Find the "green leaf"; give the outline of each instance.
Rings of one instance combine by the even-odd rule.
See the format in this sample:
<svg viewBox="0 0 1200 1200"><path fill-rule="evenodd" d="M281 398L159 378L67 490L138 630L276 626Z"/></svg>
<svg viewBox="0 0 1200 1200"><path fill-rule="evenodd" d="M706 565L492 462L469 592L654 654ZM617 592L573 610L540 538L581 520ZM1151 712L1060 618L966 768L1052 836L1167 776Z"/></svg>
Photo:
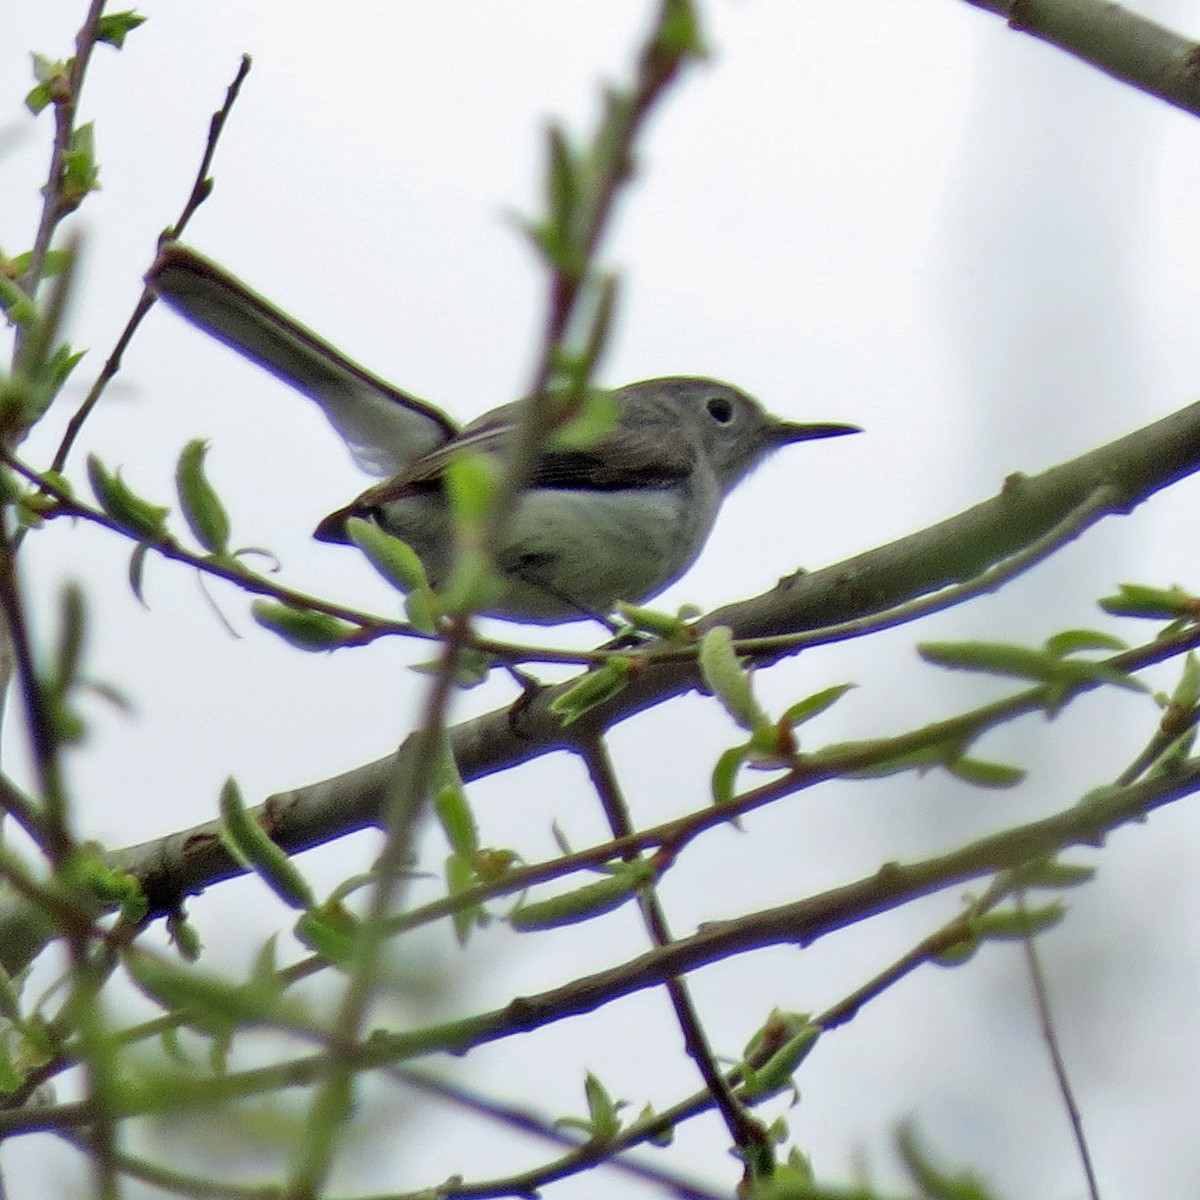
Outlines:
<svg viewBox="0 0 1200 1200"><path fill-rule="evenodd" d="M1049 653L1062 657L1083 651L1097 650L1113 652L1119 652L1128 648L1127 643L1118 637L1101 631L1081 629L1062 631L1046 640L1045 647Z"/></svg>
<svg viewBox="0 0 1200 1200"><path fill-rule="evenodd" d="M792 1086L792 1076L815 1045L822 1032L821 1027L812 1023L809 1014L784 1012L776 1008L746 1046L742 1066L743 1082L742 1093L744 1098L750 1100L765 1098Z"/></svg>
<svg viewBox="0 0 1200 1200"><path fill-rule="evenodd" d="M777 1164L768 1176L749 1173L740 1191L741 1200L875 1200L870 1194L864 1191L848 1192L843 1189L827 1190L813 1184L810 1171L787 1164Z"/></svg>
<svg viewBox="0 0 1200 1200"><path fill-rule="evenodd" d="M441 606L432 590L415 590L404 596L403 604L406 618L415 630L431 635L437 634L437 620L441 614Z"/></svg>
<svg viewBox="0 0 1200 1200"><path fill-rule="evenodd" d="M559 227L550 221L541 221L529 220L519 222L519 227L528 237L538 252L548 265L556 269L567 278L571 277L572 265L575 261Z"/></svg>
<svg viewBox="0 0 1200 1200"><path fill-rule="evenodd" d="M593 1140L599 1142L609 1142L621 1130L617 1111L626 1103L622 1101L614 1102L598 1078L589 1071L585 1080L585 1095L587 1100L589 1117Z"/></svg>
<svg viewBox="0 0 1200 1200"><path fill-rule="evenodd" d="M72 351L69 345L61 343L40 364L35 384L22 420L30 426L42 417L57 394L85 353Z"/></svg>
<svg viewBox="0 0 1200 1200"><path fill-rule="evenodd" d="M485 651L468 648L459 651L454 661L454 682L457 687L467 689L474 687L485 681L497 663L495 659ZM426 675L439 676L445 669L445 663L442 657L411 665L410 670Z"/></svg>
<svg viewBox="0 0 1200 1200"><path fill-rule="evenodd" d="M704 635L699 648L699 665L704 682L738 725L750 732L768 723L768 719L754 698L749 671L743 668L733 648L733 632L728 626L715 626Z"/></svg>
<svg viewBox="0 0 1200 1200"><path fill-rule="evenodd" d="M547 176L547 206L553 226L560 230L569 230L573 225L580 196L580 167L576 161L566 133L560 125L552 124L547 131L548 161Z"/></svg>
<svg viewBox="0 0 1200 1200"><path fill-rule="evenodd" d="M352 964L358 945L359 920L339 903L327 903L307 909L298 918L294 927L295 935L301 943L334 965L344 967Z"/></svg>
<svg viewBox="0 0 1200 1200"><path fill-rule="evenodd" d="M145 565L151 549L151 543L143 541L136 545L131 555L128 570L128 579L131 590L137 600L144 607L149 607L144 595L144 583Z"/></svg>
<svg viewBox="0 0 1200 1200"><path fill-rule="evenodd" d="M42 258L41 278L45 279L60 275L70 267L75 259L72 251L63 249L49 249ZM25 251L8 260L7 271L17 276L22 275L28 270L33 260L33 251ZM81 353L75 356L76 361L83 355Z"/></svg>
<svg viewBox="0 0 1200 1200"><path fill-rule="evenodd" d="M105 862L98 845L88 842L77 845L71 854L64 869L64 878L70 887L79 889L107 909L116 908L129 920L136 923L143 919L148 909L148 902L139 880L134 875L114 869Z"/></svg>
<svg viewBox="0 0 1200 1200"><path fill-rule="evenodd" d="M560 717L564 726L569 725L592 709L606 702L624 690L630 677L632 660L624 656L612 655L601 666L589 671L565 692L554 698L549 707L551 712Z"/></svg>
<svg viewBox="0 0 1200 1200"><path fill-rule="evenodd" d="M38 318L37 306L31 297L12 279L8 278L8 271L19 273L14 261L12 265L0 263L0 309L5 315L9 323L16 325L30 325ZM5 397L6 409L10 401Z"/></svg>
<svg viewBox="0 0 1200 1200"><path fill-rule="evenodd" d="M675 1128L672 1124L656 1132L644 1135L647 1143L661 1148L669 1146L673 1143L675 1135ZM651 1104L646 1103L638 1114L635 1124L639 1126L646 1125L653 1123L658 1115Z"/></svg>
<svg viewBox="0 0 1200 1200"><path fill-rule="evenodd" d="M97 24L97 40L119 49L123 48L125 39L130 32L148 19L130 10L101 16Z"/></svg>
<svg viewBox="0 0 1200 1200"><path fill-rule="evenodd" d="M960 940L929 955L929 961L935 965L949 968L962 965L974 957L981 944L981 939L975 932L966 935Z"/></svg>
<svg viewBox="0 0 1200 1200"><path fill-rule="evenodd" d="M1102 598L1098 603L1103 610L1113 615L1172 620L1182 617L1193 618L1200 614L1200 600L1177 586L1166 589L1126 583L1120 585L1117 595Z"/></svg>
<svg viewBox="0 0 1200 1200"><path fill-rule="evenodd" d="M317 652L338 648L353 642L358 632L358 627L327 614L266 600L255 600L251 607L252 616L257 623L277 634L295 648L311 652Z"/></svg>
<svg viewBox="0 0 1200 1200"><path fill-rule="evenodd" d="M1057 889L1077 886L1091 881L1096 876L1095 868L1083 865L1064 863L1056 859L1048 858L1025 864L1013 872L1014 878L1022 888L1038 888Z"/></svg>
<svg viewBox="0 0 1200 1200"><path fill-rule="evenodd" d="M1194 651L1189 651L1186 657L1180 679L1170 699L1171 707L1183 711L1190 711L1200 704L1200 660Z"/></svg>
<svg viewBox="0 0 1200 1200"><path fill-rule="evenodd" d="M309 885L290 858L267 834L257 819L245 806L235 780L228 778L221 789L220 808L222 818L221 839L234 858L255 872L283 902L296 909L310 909L316 901Z"/></svg>
<svg viewBox="0 0 1200 1200"><path fill-rule="evenodd" d="M477 881L490 884L501 880L508 876L516 863L520 861L520 856L516 851L506 848L489 847L481 849L474 854L472 859Z"/></svg>
<svg viewBox="0 0 1200 1200"><path fill-rule="evenodd" d="M742 1052L743 1060L754 1065L764 1062L788 1041L811 1024L811 1013L789 1011L774 1007L764 1022L749 1038Z"/></svg>
<svg viewBox="0 0 1200 1200"><path fill-rule="evenodd" d="M478 829L465 792L461 785L445 784L438 790L435 800L435 810L448 842L453 850L469 860L479 848Z"/></svg>
<svg viewBox="0 0 1200 1200"><path fill-rule="evenodd" d="M616 611L634 630L672 641L687 642L692 639L692 631L682 611L674 614L642 606L633 605L623 601L617 601L614 606Z"/></svg>
<svg viewBox="0 0 1200 1200"><path fill-rule="evenodd" d="M567 422L555 429L550 442L558 449L586 449L594 445L616 426L620 413L620 407L614 392L593 390L588 392L577 412Z"/></svg>
<svg viewBox="0 0 1200 1200"><path fill-rule="evenodd" d="M508 917L511 927L520 932L537 931L581 922L614 910L633 898L655 875L654 866L647 860L639 860L632 863L621 863L610 868L611 874L596 882L546 900L521 904Z"/></svg>
<svg viewBox="0 0 1200 1200"><path fill-rule="evenodd" d="M918 1142L914 1126L906 1121L896 1131L896 1146L913 1182L919 1187L922 1200L997 1200L996 1194L988 1189L976 1175L967 1171L952 1173L934 1164L926 1149Z"/></svg>
<svg viewBox="0 0 1200 1200"><path fill-rule="evenodd" d="M6 969L0 966L0 1019L11 1022L16 1022L21 1019L20 1006L20 990L16 982Z"/></svg>
<svg viewBox="0 0 1200 1200"><path fill-rule="evenodd" d="M1188 763L1197 735L1196 726L1192 725L1172 740L1155 758L1147 769L1146 776L1147 780L1170 778L1179 774Z"/></svg>
<svg viewBox="0 0 1200 1200"><path fill-rule="evenodd" d="M178 459L176 470L176 486L182 510L191 531L203 548L214 554L221 555L227 553L230 530L229 518L220 499L205 476L204 461L208 448L208 442L202 439L194 439L187 444Z"/></svg>
<svg viewBox="0 0 1200 1200"><path fill-rule="evenodd" d="M264 1021L277 1012L278 986L271 990L262 987L230 984L215 976L166 963L144 952L126 954L126 967L135 983L143 993L168 1009L186 1009L193 1026L217 1035L228 1033L242 1024Z"/></svg>
<svg viewBox="0 0 1200 1200"><path fill-rule="evenodd" d="M61 596L61 610L58 642L55 649L53 671L49 683L50 688L65 694L75 682L84 650L87 629L85 600L82 590L76 582L70 582L64 586Z"/></svg>
<svg viewBox="0 0 1200 1200"><path fill-rule="evenodd" d="M67 697L53 688L43 690L43 702L53 738L60 745L75 745L83 742L87 734L87 724L70 703Z"/></svg>
<svg viewBox="0 0 1200 1200"><path fill-rule="evenodd" d="M445 611L455 614L468 614L486 610L499 599L506 587L503 579L496 571L490 558L475 542L471 536L461 544L452 576L441 593L441 604Z"/></svg>
<svg viewBox="0 0 1200 1200"><path fill-rule="evenodd" d="M711 787L713 802L718 805L723 805L734 799L736 778L738 771L749 755L752 749L748 746L737 746L724 751L718 759L712 774Z"/></svg>
<svg viewBox="0 0 1200 1200"><path fill-rule="evenodd" d="M664 8L655 37L657 48L681 59L704 59L708 53L701 28L700 19L695 7L689 0L669 0Z"/></svg>
<svg viewBox="0 0 1200 1200"><path fill-rule="evenodd" d="M921 657L933 664L951 668L1027 679L1068 689L1087 683L1105 683L1136 691L1146 691L1144 685L1127 675L1103 664L1074 659L1063 659L1046 651L1010 644L990 642L962 642L958 643L925 643L917 647Z"/></svg>
<svg viewBox="0 0 1200 1200"><path fill-rule="evenodd" d="M959 746L934 745L908 750L893 748L886 739L878 741L868 740L844 743L832 743L809 755L807 760L810 765L818 769L824 768L827 763L836 762L849 754L857 756L866 753L881 753L886 748L891 750L890 754L869 765L852 769L836 768L840 777L854 779L871 779L882 778L912 770L923 773L943 764L949 758L962 753Z"/></svg>
<svg viewBox="0 0 1200 1200"><path fill-rule="evenodd" d="M17 1090L23 1080L23 1071L18 1070L14 1057L15 1044L17 1040L13 1031L6 1029L0 1032L0 1094L9 1094Z"/></svg>
<svg viewBox="0 0 1200 1200"><path fill-rule="evenodd" d="M499 480L501 465L494 455L474 453L461 453L453 456L446 468L445 481L452 511L457 525L471 529L482 525L490 510Z"/></svg>
<svg viewBox="0 0 1200 1200"><path fill-rule="evenodd" d="M119 471L110 473L97 456L89 455L87 461L88 478L93 491L103 511L118 525L141 539L159 539L165 537L165 519L169 511L167 507L152 504L134 493L122 479Z"/></svg>
<svg viewBox="0 0 1200 1200"><path fill-rule="evenodd" d="M1066 912L1065 906L1057 901L1035 908L995 909L972 920L972 927L977 936L985 940L1003 941L1022 940L1045 931L1060 923Z"/></svg>
<svg viewBox="0 0 1200 1200"><path fill-rule="evenodd" d="M571 329L569 335L572 343L583 343L571 357L573 361L563 367L575 391L585 392L588 397L575 419L582 417L584 424L574 436L590 436L595 441L617 421L615 397L606 402L602 394L593 402L596 392L588 386L610 334L619 291L619 279L615 273L593 271L584 281L584 291L576 310L575 328Z"/></svg>
<svg viewBox="0 0 1200 1200"><path fill-rule="evenodd" d="M456 852L447 857L445 872L448 896L454 898L479 882L475 855L468 858ZM451 916L456 939L461 946L465 946L473 930L487 922L487 913L480 903L457 906Z"/></svg>
<svg viewBox="0 0 1200 1200"><path fill-rule="evenodd" d="M1016 786L1025 779L1027 772L1014 766L972 758L963 755L948 760L943 764L948 772L961 779L976 786L993 789L1001 789Z"/></svg>
<svg viewBox="0 0 1200 1200"><path fill-rule="evenodd" d="M63 156L63 170L61 184L62 203L69 209L77 207L87 194L99 188L99 170L95 158L93 123L89 122L75 128L72 132L68 150Z"/></svg>
<svg viewBox="0 0 1200 1200"><path fill-rule="evenodd" d="M195 927L187 918L182 909L177 909L168 914L166 924L168 935L180 956L185 962L192 963L197 961L202 953L203 945L199 934Z"/></svg>
<svg viewBox="0 0 1200 1200"><path fill-rule="evenodd" d="M25 97L25 105L33 115L37 115L56 100L65 99L69 93L70 61L53 60L34 52L32 56L33 64L33 74L38 83Z"/></svg>
<svg viewBox="0 0 1200 1200"><path fill-rule="evenodd" d="M380 575L396 589L406 594L415 591L430 591L429 579L421 560L409 544L389 533L374 522L352 516L346 523L346 533Z"/></svg>
<svg viewBox="0 0 1200 1200"><path fill-rule="evenodd" d="M795 727L814 718L831 707L850 690L857 686L851 682L824 689L790 706L783 715L781 723Z"/></svg>

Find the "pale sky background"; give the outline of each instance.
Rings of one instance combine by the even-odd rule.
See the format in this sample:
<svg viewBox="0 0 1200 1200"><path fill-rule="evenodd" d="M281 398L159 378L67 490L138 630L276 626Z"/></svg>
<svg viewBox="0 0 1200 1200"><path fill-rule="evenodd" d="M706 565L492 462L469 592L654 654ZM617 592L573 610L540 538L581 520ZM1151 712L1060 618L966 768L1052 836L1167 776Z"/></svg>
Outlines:
<svg viewBox="0 0 1200 1200"><path fill-rule="evenodd" d="M719 0L704 6L714 52L657 115L605 253L624 273L623 305L601 378L613 384L673 372L731 379L789 419L858 421L865 436L784 451L730 501L701 563L662 600L715 606L919 528L991 494L1011 470L1037 471L1183 406L1200 392L1200 244L1194 216L1200 179L1200 125L955 0ZM626 78L649 3L149 1L124 53L98 49L82 110L95 123L103 187L81 214L86 258L70 334L89 353L76 378L88 382L129 315L160 230L174 220L193 178L209 122L244 50L256 63L216 157L216 189L187 238L377 372L465 418L519 394L528 379L543 317L540 272L509 217L537 210L545 122L590 128L602 80ZM231 640L188 571L150 561L144 610L128 595L124 543L63 522L29 543L27 580L45 613L64 578L83 578L95 598L90 670L129 693L133 719L95 706L91 744L73 760L80 834L124 845L208 819L229 773L251 800L377 759L402 737L423 685L400 644L312 657L294 653L252 623L239 593L209 588L242 640ZM1101 868L1043 948L1066 1054L1107 1200L1196 1194L1200 991L1196 805L1185 801L1071 859ZM909 1116L942 1156L983 1170L1002 1196L1075 1200L1084 1186L1037 1028L1018 948L990 947L964 970L922 970L825 1040L804 1067L791 1131L826 1180L847 1180L857 1162L898 1183L888 1130ZM365 485L342 446L307 402L161 309L151 314L76 455L95 450L145 494L169 500L176 454L192 436L211 438L210 469L234 516L236 543L271 546L291 583L388 613L395 599L351 551L311 543L311 527ZM1144 700L1085 699L1051 726L1032 717L979 749L1032 770L1019 792L986 794L939 776L831 786L793 798L691 847L662 889L675 931L774 904L1065 805L1114 776L1143 745L1155 719ZM996 691L920 664L913 640L1001 636L1033 643L1070 625L1102 625L1136 640L1146 631L1101 616L1092 601L1124 579L1193 586L1197 483L1188 480L1125 520L1113 520L1005 592L909 630L804 655L759 676L759 693L773 708L843 680L860 687L811 731L812 744L901 731ZM698 1085L662 996L653 993L438 1066L503 1100L580 1113L584 1070L595 1069L615 1095L664 1107ZM692 985L716 1047L733 1057L772 1006L818 1011L867 979L956 909L952 893L799 950L778 948L700 971ZM363 1114L371 1151L337 1178L338 1189L399 1190L518 1169L547 1157L544 1147L396 1090L372 1086ZM441 932L420 946L459 988L407 1020L485 1009L640 953L645 938L631 910L579 930L526 938L492 926L462 956ZM0 56L0 245L12 254L30 243L51 125L22 116L30 50L64 57L86 6L79 0L7 0ZM636 818L650 823L704 804L712 759L739 735L715 704L692 697L618 728L613 748ZM603 820L575 762L560 755L473 788L485 840L539 860L553 852L552 820L580 847L603 837ZM212 964L243 964L286 915L255 881L237 881L192 904ZM49 1138L6 1146L11 1196L48 1195L78 1176L78 1159ZM737 1176L715 1117L685 1127L664 1159L730 1189ZM369 863L378 839L364 834L300 860L320 886ZM553 1186L545 1195L576 1200L656 1193L601 1173ZM1196 5L1141 1L1140 12L1200 33ZM460 698L460 717L507 702L512 687L502 680ZM33 462L46 462L72 403L26 446ZM236 1168L228 1131L200 1129ZM591 629L549 632L553 644L586 644ZM431 832L423 861L436 871L445 847ZM170 1154L186 1162L187 1139L172 1131Z"/></svg>

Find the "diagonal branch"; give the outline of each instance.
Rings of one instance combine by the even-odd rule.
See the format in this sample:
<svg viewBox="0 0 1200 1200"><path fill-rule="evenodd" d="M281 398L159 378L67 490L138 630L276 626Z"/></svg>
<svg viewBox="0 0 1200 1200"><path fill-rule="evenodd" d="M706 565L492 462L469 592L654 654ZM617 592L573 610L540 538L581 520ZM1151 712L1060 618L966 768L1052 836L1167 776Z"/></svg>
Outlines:
<svg viewBox="0 0 1200 1200"><path fill-rule="evenodd" d="M1010 27L1061 48L1114 78L1195 115L1200 115L1200 52L1197 43L1119 5L1101 0L966 0L971 4L1006 18Z"/></svg>
<svg viewBox="0 0 1200 1200"><path fill-rule="evenodd" d="M1112 497L1110 511L1126 513L1159 491L1200 470L1200 402L1106 445L1035 476L1011 475L996 496L938 524L830 567L792 576L759 597L720 608L702 621L703 628L724 623L740 638L796 633L882 611L974 576L1032 544L1103 491ZM622 692L565 730L550 704L569 684L542 690L516 714L503 708L462 723L448 732L461 775L467 782L516 766L558 749L574 749L579 740L701 685L694 660L673 660L639 671ZM395 761L392 754L329 779L274 795L256 810L260 820L286 851L296 852L378 823ZM111 854L113 864L142 878L156 909L244 871L222 847L215 825L205 825ZM9 971L19 969L45 946L46 923L19 900L0 906L0 958Z"/></svg>
<svg viewBox="0 0 1200 1200"><path fill-rule="evenodd" d="M963 883L1047 857L1073 845L1099 845L1118 826L1142 820L1150 811L1200 791L1200 760L1191 760L1176 775L1124 787L1104 787L1054 815L979 839L947 854L908 864L893 863L862 879L803 899L736 918L707 923L700 931L612 967L533 995L516 998L502 1008L432 1026L390 1033L378 1032L352 1052L356 1068L373 1069L436 1052L457 1053L595 1010L616 1000L734 955L776 945L809 946L820 938L908 902ZM170 1098L177 1108L198 1107L314 1082L325 1068L322 1054L222 1075L196 1078ZM69 1103L47 1108L27 1108L0 1114L0 1134L67 1128L92 1119L85 1105ZM156 1111L163 1101L162 1091L131 1086L121 1100L121 1117Z"/></svg>

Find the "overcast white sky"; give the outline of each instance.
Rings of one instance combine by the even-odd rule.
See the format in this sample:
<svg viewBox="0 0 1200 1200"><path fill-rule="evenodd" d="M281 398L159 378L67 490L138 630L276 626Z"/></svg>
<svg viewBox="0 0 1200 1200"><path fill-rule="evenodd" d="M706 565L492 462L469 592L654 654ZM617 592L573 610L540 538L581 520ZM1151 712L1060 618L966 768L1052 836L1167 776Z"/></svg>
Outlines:
<svg viewBox="0 0 1200 1200"><path fill-rule="evenodd" d="M605 254L624 274L623 307L601 377L612 384L667 373L705 373L735 381L787 418L858 421L867 435L781 453L730 501L701 564L663 599L714 606L918 528L992 493L1011 470L1038 470L1182 406L1200 389L1199 125L954 0L722 1L705 5L714 52L658 114ZM641 3L148 2L124 53L98 50L83 109L95 122L104 189L84 209L85 269L70 328L88 381L128 316L160 230L175 218L197 164L209 119L245 50L256 63L217 156L215 190L187 238L373 369L465 418L518 394L528 379L543 317L540 272L510 219L539 205L542 131L550 118L587 128L602 80L623 77L652 6ZM122 845L207 819L230 772L252 799L378 758L401 737L421 685L404 647L300 657L254 627L238 594L212 593L243 639L231 640L186 572L150 563L147 612L127 595L123 546L65 524L30 544L30 585L47 605L64 577L82 577L97 596L91 670L130 693L134 719L96 709L92 742L75 764L82 832ZM1068 923L1043 943L1068 1055L1108 1199L1195 1194L1200 943L1195 926L1195 806L1185 803L1111 839L1097 884L1073 897ZM910 1115L941 1152L984 1169L1004 1196L1074 1198L1084 1190L1038 1035L1018 954L992 948L967 970L921 972L828 1039L805 1067L792 1131L826 1178L844 1178L861 1157L892 1178L889 1126ZM315 521L359 491L364 481L312 406L163 310L152 313L83 441L147 493L168 498L178 449L204 435L241 544L270 545L296 585L389 612L395 600L350 551L309 542ZM1152 719L1144 703L1120 697L989 740L983 751L1032 767L1031 784L1014 794L978 793L942 779L834 786L799 798L695 847L668 880L664 893L677 932L854 878L886 860L934 853L1016 817L1056 810L1114 775L1142 745ZM1190 480L1123 521L1113 521L1007 592L929 623L919 637L1004 636L1036 642L1062 627L1101 623L1091 601L1125 578L1193 585L1197 485ZM597 1069L615 1094L663 1106L696 1085L661 996L644 996L446 1066L505 1099L579 1112L583 1069ZM719 1050L734 1055L771 1006L819 1010L862 982L954 908L952 895L804 951L771 951L700 972L694 989ZM832 740L896 731L990 693L920 665L908 632L806 655L760 677L761 694L773 706L848 679L861 686L812 736ZM85 7L81 0L9 0L0 52L0 245L12 254L31 240L50 127L22 116L30 50L65 56ZM428 943L431 962L471 975L471 991L444 1001L455 1011L486 1007L636 954L644 945L635 918L624 912L578 934L524 940L493 928L461 959L446 941ZM703 803L712 758L738 735L714 704L693 699L617 730L613 744L636 816L649 822ZM514 1168L539 1158L540 1147L404 1107L383 1092L370 1120L408 1118L353 1175L355 1186L391 1190ZM552 852L552 819L580 846L603 835L577 764L562 758L478 788L484 839L538 859ZM193 906L215 962L243 962L283 917L254 882L237 882ZM730 1187L736 1175L713 1121L681 1134L673 1160ZM73 1161L32 1141L10 1147L13 1195L34 1195ZM371 861L370 836L305 856L318 881ZM558 1185L547 1195L588 1200L629 1185L598 1177ZM1195 5L1142 2L1140 10L1195 33ZM506 701L501 681L461 699L460 716ZM35 462L54 445L69 406L27 448ZM563 629L550 638L579 645L593 632Z"/></svg>

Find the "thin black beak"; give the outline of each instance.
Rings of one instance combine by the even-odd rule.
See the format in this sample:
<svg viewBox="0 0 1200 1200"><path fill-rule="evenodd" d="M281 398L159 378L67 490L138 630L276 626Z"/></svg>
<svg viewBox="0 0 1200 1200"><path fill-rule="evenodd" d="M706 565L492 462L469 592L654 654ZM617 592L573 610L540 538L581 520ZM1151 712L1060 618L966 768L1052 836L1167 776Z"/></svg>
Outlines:
<svg viewBox="0 0 1200 1200"><path fill-rule="evenodd" d="M838 423L794 423L781 421L773 428L770 440L776 447L797 442L834 437L862 432L861 426Z"/></svg>

